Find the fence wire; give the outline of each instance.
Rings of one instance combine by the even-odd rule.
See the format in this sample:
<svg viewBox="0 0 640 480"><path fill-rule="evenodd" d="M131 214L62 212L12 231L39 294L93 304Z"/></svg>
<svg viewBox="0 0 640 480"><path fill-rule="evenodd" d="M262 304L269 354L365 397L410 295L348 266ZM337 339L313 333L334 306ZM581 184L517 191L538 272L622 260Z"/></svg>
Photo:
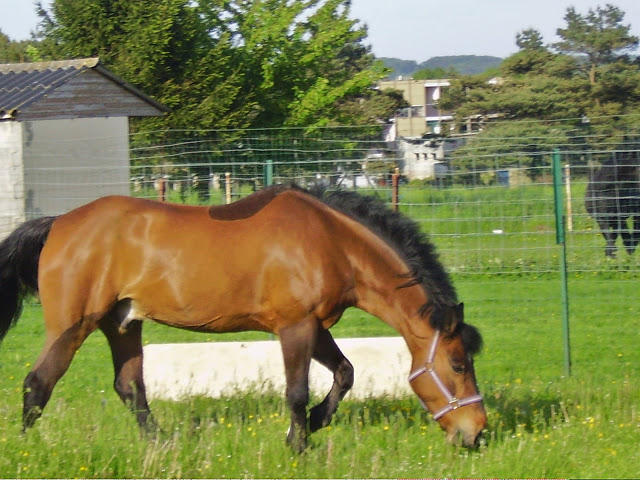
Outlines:
<svg viewBox="0 0 640 480"><path fill-rule="evenodd" d="M556 243L551 159L553 148L561 148L565 177L565 212L567 224L567 252L572 333L582 345L590 343L593 327L608 319L612 337L625 334L631 324L636 326L640 302L635 292L640 272L640 253L632 254L624 248L622 237L617 239L615 257L605 251L605 238L584 204L588 184L602 164L631 153L638 162L640 146L628 144L620 148L621 133L612 142L611 137L576 147L584 138L573 138L570 143L532 149L530 144L540 144L538 139L514 142L511 149L505 139L495 139L477 150L470 147L446 152L436 163L446 166L435 177L420 180L401 177L398 209L418 222L434 243L467 305L469 321L488 328L500 321L508 342L515 342L531 353L525 358L512 360L514 369L527 368L531 361L556 362L561 372L559 247ZM322 185L330 189L352 189L392 202L391 174L415 158L397 142L382 140L380 133L367 130L332 130L306 135L301 132L254 132L250 134L192 134L182 137L183 132L164 133L162 142L156 142L154 135L131 137L130 164L121 167L110 166L109 155L85 165L39 167L36 162L22 173L18 164L7 169L8 179L27 177L47 208L29 211L27 197L27 216L65 213L58 197L66 195L80 204L113 191L157 200L163 188L166 201L197 204L222 204L246 196L270 183L296 183L302 186ZM579 349L574 351L574 361L587 371L600 361L581 356ZM492 352L484 361L506 361ZM640 236L628 222L629 234ZM615 346L609 345L613 363ZM627 198L615 198L618 205ZM625 195L635 195L632 187Z"/></svg>

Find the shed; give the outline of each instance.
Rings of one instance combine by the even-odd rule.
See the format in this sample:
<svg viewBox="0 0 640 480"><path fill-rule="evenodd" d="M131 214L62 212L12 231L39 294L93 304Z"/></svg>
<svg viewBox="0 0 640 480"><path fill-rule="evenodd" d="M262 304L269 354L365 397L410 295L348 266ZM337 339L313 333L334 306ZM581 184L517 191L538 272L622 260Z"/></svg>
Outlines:
<svg viewBox="0 0 640 480"><path fill-rule="evenodd" d="M0 64L0 239L4 237L25 220L45 215L58 215L104 195L115 194L129 194L130 165L129 150L129 117L158 116L168 112L167 108L110 72L101 64L98 57L74 60L13 64Z"/></svg>

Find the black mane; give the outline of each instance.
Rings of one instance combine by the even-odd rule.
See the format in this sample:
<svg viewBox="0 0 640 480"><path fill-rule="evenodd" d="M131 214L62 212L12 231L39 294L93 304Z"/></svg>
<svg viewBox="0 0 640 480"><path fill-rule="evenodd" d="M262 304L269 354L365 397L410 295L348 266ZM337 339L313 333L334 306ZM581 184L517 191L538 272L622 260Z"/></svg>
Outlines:
<svg viewBox="0 0 640 480"><path fill-rule="evenodd" d="M389 209L381 200L368 196L364 196L352 191L333 191L322 196L321 200L331 207L353 218L363 224L392 246L404 260L409 268L406 277L407 281L400 288L419 284L424 288L429 297L429 302L420 309L424 314L434 308L439 310L443 307L456 305L458 303L456 291L435 250L435 246L431 243L415 221L402 214ZM431 315L431 323L434 328L443 328L440 323L444 320L442 315Z"/></svg>

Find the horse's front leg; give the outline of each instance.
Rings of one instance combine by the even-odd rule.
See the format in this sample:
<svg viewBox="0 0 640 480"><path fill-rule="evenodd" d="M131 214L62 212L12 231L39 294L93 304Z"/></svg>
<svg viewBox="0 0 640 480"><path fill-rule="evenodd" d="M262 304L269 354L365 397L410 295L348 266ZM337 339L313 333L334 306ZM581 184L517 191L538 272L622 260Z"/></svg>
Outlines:
<svg viewBox="0 0 640 480"><path fill-rule="evenodd" d="M624 241L625 247L629 255L633 254L637 246L640 242L640 215L630 217L630 222L632 223L630 232L627 235L627 237L624 237Z"/></svg>
<svg viewBox="0 0 640 480"><path fill-rule="evenodd" d="M319 329L317 322L314 318L309 317L301 322L284 328L279 333L283 356L286 380L286 399L291 412L291 424L287 436L287 441L295 452L301 452L306 449L308 432L306 407L309 401L309 380L308 380L310 364Z"/></svg>
<svg viewBox="0 0 640 480"><path fill-rule="evenodd" d="M313 355L313 358L331 371L334 377L334 381L330 391L322 402L311 409L310 414L310 431L314 432L319 429L328 426L332 419L333 415L336 411L340 402L353 385L354 379L354 370L351 364L338 347L329 331L322 329L319 333Z"/></svg>

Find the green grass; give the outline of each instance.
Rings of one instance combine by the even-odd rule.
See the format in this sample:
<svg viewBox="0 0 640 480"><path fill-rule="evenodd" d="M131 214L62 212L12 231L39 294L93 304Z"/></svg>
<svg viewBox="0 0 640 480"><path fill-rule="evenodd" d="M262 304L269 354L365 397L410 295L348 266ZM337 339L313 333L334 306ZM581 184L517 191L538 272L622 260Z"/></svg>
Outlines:
<svg viewBox="0 0 640 480"><path fill-rule="evenodd" d="M293 455L283 441L289 418L282 392L267 394L249 393L221 399L195 398L180 402L155 401L151 404L161 430L153 436L141 435L132 417L111 390L112 375L107 343L100 334L92 335L78 353L71 368L58 385L42 419L25 435L20 434L21 383L42 344L43 330L38 306L27 307L23 319L6 339L0 350L0 476L20 478L49 477L112 477L116 478L241 477L537 477L632 478L640 471L638 451L640 388L638 380L637 313L623 303L611 304L605 316L591 304L572 304L573 376L563 377L560 316L554 277L528 281L491 278L478 282L463 276L455 277L468 321L481 328L486 346L476 363L477 378L489 413L489 444L474 453L445 446L443 433L431 421L413 396L397 399L385 398L343 402L331 427L313 435L310 449L301 456ZM392 332L381 321L352 309L334 329L335 336L386 335ZM576 295L588 299L607 289L617 289L619 297L634 296L635 282L613 282L607 278L573 278L570 284ZM207 341L246 338L233 334L217 336L198 334L146 324L144 342Z"/></svg>

